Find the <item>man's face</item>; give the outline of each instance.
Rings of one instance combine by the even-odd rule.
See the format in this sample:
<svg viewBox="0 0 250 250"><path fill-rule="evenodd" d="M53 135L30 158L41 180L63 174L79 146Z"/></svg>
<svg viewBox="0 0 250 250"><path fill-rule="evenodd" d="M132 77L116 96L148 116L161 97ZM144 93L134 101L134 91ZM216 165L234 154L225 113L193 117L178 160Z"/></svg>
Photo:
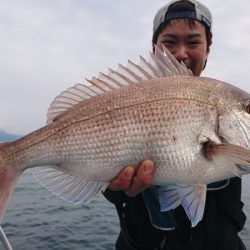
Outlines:
<svg viewBox="0 0 250 250"><path fill-rule="evenodd" d="M190 68L195 76L199 76L201 73L204 67L209 51L207 44L205 28L200 22L196 21L193 26L190 26L187 20L181 19L177 19L171 21L162 31L158 36L156 44L161 49L163 44L173 54L178 61L183 61L188 68Z"/></svg>

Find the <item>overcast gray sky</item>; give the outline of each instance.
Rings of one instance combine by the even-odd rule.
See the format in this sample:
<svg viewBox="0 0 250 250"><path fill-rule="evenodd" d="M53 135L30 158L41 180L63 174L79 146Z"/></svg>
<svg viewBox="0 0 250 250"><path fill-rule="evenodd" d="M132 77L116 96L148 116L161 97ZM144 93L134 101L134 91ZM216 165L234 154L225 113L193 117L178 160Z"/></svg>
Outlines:
<svg viewBox="0 0 250 250"><path fill-rule="evenodd" d="M168 1L161 0L41 0L0 0L0 128L9 132L22 134L30 132L44 125L46 120L47 109L51 101L62 91L78 82L84 83L86 77L97 76L99 71L106 73L108 67L116 68L117 63L126 64L127 58L137 62L140 54L147 57L151 48L152 20L157 10ZM225 1L211 0L200 1L210 8L214 18L214 24L213 31L214 35L212 48L207 68L202 75L223 80L236 85L250 92L250 69L249 65L250 55L250 0L244 0L240 1L230 0Z"/></svg>

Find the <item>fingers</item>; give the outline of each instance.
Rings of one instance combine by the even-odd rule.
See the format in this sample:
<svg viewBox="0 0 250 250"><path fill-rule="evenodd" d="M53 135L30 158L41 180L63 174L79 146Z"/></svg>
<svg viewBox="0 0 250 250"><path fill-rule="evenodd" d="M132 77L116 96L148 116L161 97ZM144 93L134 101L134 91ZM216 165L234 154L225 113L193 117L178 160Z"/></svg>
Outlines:
<svg viewBox="0 0 250 250"><path fill-rule="evenodd" d="M128 196L133 197L137 195L145 189L148 188L151 183L153 176L155 167L153 162L149 160L144 160L139 166L137 170L136 174L132 180L131 186L126 190L125 191L125 192Z"/></svg>
<svg viewBox="0 0 250 250"><path fill-rule="evenodd" d="M134 176L135 172L134 168L130 166L126 167L118 174L118 175L115 179L110 182L109 187L110 189L114 191L123 190L127 190L131 186L132 180Z"/></svg>
<svg viewBox="0 0 250 250"><path fill-rule="evenodd" d="M110 182L109 187L110 189L114 191L121 190L125 191L125 192L128 196L133 197L137 195L149 186L152 180L155 168L154 164L153 162L149 160L144 160L135 170L133 167L129 166L124 168L118 175L115 179Z"/></svg>

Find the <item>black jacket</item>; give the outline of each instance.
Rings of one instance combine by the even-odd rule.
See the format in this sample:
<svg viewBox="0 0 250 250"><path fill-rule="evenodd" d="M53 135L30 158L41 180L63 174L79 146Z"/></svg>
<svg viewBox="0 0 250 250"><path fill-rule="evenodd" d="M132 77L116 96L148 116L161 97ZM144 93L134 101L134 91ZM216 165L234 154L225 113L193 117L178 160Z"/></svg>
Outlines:
<svg viewBox="0 0 250 250"><path fill-rule="evenodd" d="M196 227L191 228L190 223L181 205L172 212L178 226L174 230L166 231L157 229L151 224L148 212L141 194L133 198L126 196L124 192L113 192L107 189L104 193L105 197L110 201L115 204L120 219L121 231L117 240L116 245L117 250L154 250L158 249L175 250L242 250L245 248L237 233L243 228L246 218L242 210L243 204L241 201L241 178L231 178L228 187L215 191L207 191L207 195L204 215L202 221Z"/></svg>

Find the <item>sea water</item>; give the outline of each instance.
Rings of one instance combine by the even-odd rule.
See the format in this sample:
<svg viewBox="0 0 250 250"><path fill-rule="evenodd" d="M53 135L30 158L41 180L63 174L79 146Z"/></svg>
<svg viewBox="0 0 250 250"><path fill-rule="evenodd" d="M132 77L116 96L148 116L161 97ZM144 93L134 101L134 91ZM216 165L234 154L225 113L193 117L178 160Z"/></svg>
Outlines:
<svg viewBox="0 0 250 250"><path fill-rule="evenodd" d="M17 185L5 215L2 226L14 250L34 250L36 249L43 250L114 250L114 244L119 232L119 221L114 206L106 200L102 194L98 195L92 202L84 206L77 206L60 199L52 194L35 181L29 169L21 177ZM4 249L2 245L0 249Z"/></svg>
<svg viewBox="0 0 250 250"><path fill-rule="evenodd" d="M2 226L14 250L32 250L36 249L43 250L112 250L119 231L119 221L114 206L110 203L101 195L95 198L92 202L85 206L77 206L64 201L53 195L34 180L30 170L28 170L21 176L6 212ZM244 228L240 234L248 249L250 248L250 176L243 176L243 193L242 197L245 204L244 210L248 218L249 217ZM0 244L0 249L4 249L2 245Z"/></svg>

